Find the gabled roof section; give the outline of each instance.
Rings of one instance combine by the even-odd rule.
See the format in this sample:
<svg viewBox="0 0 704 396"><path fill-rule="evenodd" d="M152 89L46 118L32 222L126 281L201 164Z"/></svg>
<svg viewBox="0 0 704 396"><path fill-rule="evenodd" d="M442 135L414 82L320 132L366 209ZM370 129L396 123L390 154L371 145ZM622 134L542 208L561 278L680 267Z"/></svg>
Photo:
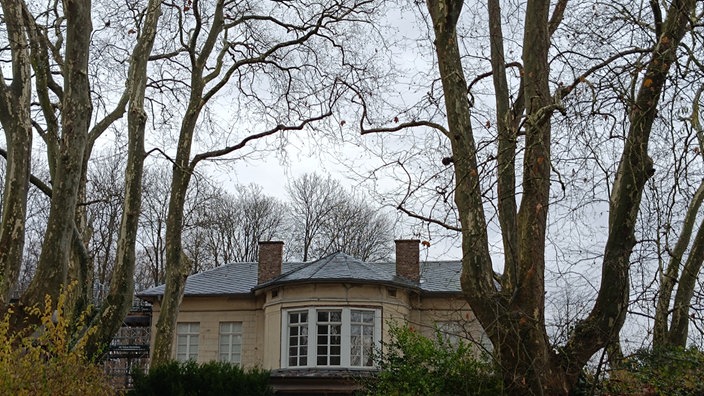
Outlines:
<svg viewBox="0 0 704 396"><path fill-rule="evenodd" d="M261 285L257 285L258 263L232 263L187 277L184 296L249 295L258 289L293 283L329 283L340 282L363 283L379 283L414 289L426 293L461 293L460 281L461 263L457 261L421 262L421 282L415 282L396 275L396 266L394 262L380 263L368 263L343 253L337 252L310 263L290 262L282 264L283 274ZM137 296L146 300L153 300L164 294L164 285L137 292Z"/></svg>
<svg viewBox="0 0 704 396"><path fill-rule="evenodd" d="M395 275L395 264L391 263L377 264L368 263L341 252L337 252L320 259L307 265L302 266L284 274L256 287L255 289L264 288L278 284L287 283L328 282L337 282L384 283L395 284L404 287L418 288L419 284Z"/></svg>

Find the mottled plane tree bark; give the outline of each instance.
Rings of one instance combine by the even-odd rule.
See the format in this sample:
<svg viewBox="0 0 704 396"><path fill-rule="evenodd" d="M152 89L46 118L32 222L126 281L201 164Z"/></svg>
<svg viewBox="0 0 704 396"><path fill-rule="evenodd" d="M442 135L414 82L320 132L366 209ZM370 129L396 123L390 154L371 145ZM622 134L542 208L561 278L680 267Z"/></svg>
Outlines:
<svg viewBox="0 0 704 396"><path fill-rule="evenodd" d="M93 88L91 84L90 62L93 30L91 24L83 24L84 18L92 19L93 4L89 3L74 7L82 13L75 16L74 24L81 24L80 28L62 30L62 24L69 21L63 16L69 9L69 4L53 3L42 15L51 15L54 19L45 19L41 25L26 5L23 17L29 28L32 63L37 93L39 111L34 120L33 126L46 145L51 186L45 184L41 189L49 196L54 208L54 217L50 214L42 250L46 241L53 247L51 252L41 254L36 272L42 276L34 278L21 300L23 304L33 305L43 300L43 287L53 298L63 285L75 279L77 285L70 300L76 305L70 310L81 311L87 307L92 293L92 262L86 248L86 223L84 206L87 168L95 142L112 124L123 116L128 99L126 90L120 95L113 109L106 111L103 117L93 123ZM73 215L66 214L66 203L75 202ZM67 90L67 84L70 78L80 83ZM64 123L77 113L80 117ZM68 48L77 46L80 48L68 52ZM73 60L68 58L70 52L77 59ZM68 261L55 261L63 257ZM79 44L70 43L78 39ZM70 110L79 105L78 110ZM77 171L77 175L67 175ZM56 181L66 179L61 184ZM79 59L84 65L78 65Z"/></svg>
<svg viewBox="0 0 704 396"><path fill-rule="evenodd" d="M0 228L0 307L4 308L8 304L10 295L17 280L21 266L25 239L25 222L30 172L32 141L32 130L30 109L31 93L31 64L28 33L23 17L23 5L22 1L4 0L0 4L2 8L2 19L6 27L8 42L11 54L11 84L6 84L7 80L0 69L0 124L4 132L7 149L3 156L8 160L5 172Z"/></svg>
<svg viewBox="0 0 704 396"><path fill-rule="evenodd" d="M150 0L147 5L144 19L140 34L131 56L127 83L127 90L129 99L127 124L128 132L127 162L125 172L125 193L117 244L116 260L113 270L108 294L98 313L91 323L91 330L88 334L86 353L90 356L102 351L120 327L132 304L134 296L135 253L142 198L142 178L144 166L145 152L144 146L147 115L144 109L145 93L147 85L147 65L154 44L159 18L161 14L161 0Z"/></svg>
<svg viewBox="0 0 704 396"><path fill-rule="evenodd" d="M136 10L136 27L123 33L126 38L135 33L136 43L127 62L128 68L123 89L116 89L114 106L109 109L104 98L100 98L101 89L92 89L90 80L100 73L93 74L96 64L90 64L95 36L92 27L92 12L97 8L89 1L70 1L53 3L37 17L32 12L38 5L17 1L18 21L11 30L25 25L26 40L22 43L34 70L33 81L36 88L37 109L31 124L46 143L51 181L48 185L32 175L30 179L50 200L49 216L35 275L20 300L22 307L43 304L47 295L56 303L60 291L74 279L79 285L71 301L76 303L65 314L80 314L88 305L92 296L91 280L93 270L82 228L86 225L84 205L89 160L94 146L101 135L128 111L127 129L128 141L125 177L125 195L121 226L118 234L116 258L108 296L101 306L99 314L91 319L88 346L89 353L94 354L109 342L131 305L134 286L135 243L140 212L146 114L144 110L145 92L147 85L147 65L156 34L162 1L151 0L144 10ZM100 100L102 116L93 122L93 100ZM29 114L34 104L27 102L25 111ZM108 19L100 30L105 30L111 24ZM14 311L21 318L23 310ZM22 87L17 83L15 90Z"/></svg>
<svg viewBox="0 0 704 396"><path fill-rule="evenodd" d="M68 265L71 252L76 208L81 179L87 135L89 130L92 111L92 105L88 75L89 48L92 29L91 12L91 2L84 0L69 0L64 3L66 18L66 47L62 65L64 81L62 98L61 127L52 177L52 188L51 207L47 227L35 276L21 299L22 305L29 306L42 303L48 294L55 302L66 281L68 273Z"/></svg>

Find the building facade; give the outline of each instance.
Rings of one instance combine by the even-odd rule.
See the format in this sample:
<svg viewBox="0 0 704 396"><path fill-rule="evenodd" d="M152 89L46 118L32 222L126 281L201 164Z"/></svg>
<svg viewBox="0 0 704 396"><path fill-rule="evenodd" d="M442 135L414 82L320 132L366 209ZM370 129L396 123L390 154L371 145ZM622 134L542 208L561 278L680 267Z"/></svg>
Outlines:
<svg viewBox="0 0 704 396"><path fill-rule="evenodd" d="M462 296L459 283L460 261L419 262L419 240L402 240L396 242L396 261L391 263L367 263L342 253L336 253L310 263L283 263L283 242L261 242L258 263L234 263L191 276L187 279L185 291L178 318L173 355L178 360L194 359L199 362L218 360L272 370L272 384L278 394L315 394L348 393L360 385L358 379L374 371L374 354L388 338L388 328L391 323L407 324L432 337L436 328L449 332L451 337L460 337L481 343L484 339L483 332ZM152 303L152 328L156 323L160 310L159 301L164 289L160 286L138 293L139 297Z"/></svg>

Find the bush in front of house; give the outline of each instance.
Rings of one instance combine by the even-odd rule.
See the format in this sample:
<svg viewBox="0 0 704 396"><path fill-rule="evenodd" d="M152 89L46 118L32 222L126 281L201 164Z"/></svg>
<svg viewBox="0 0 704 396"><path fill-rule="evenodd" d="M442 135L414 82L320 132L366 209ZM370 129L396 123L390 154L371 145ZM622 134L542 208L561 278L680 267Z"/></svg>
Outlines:
<svg viewBox="0 0 704 396"><path fill-rule="evenodd" d="M146 374L139 371L133 371L134 388L127 393L133 396L167 395L176 396L190 396L194 395L205 396L235 395L240 396L261 396L274 395L269 385L269 372L258 368L244 369L237 365L220 362L211 362L200 364L193 361L181 362L172 361L166 364L151 368Z"/></svg>
<svg viewBox="0 0 704 396"><path fill-rule="evenodd" d="M416 396L447 395L502 395L502 383L489 360L477 354L476 350L469 344L461 342L456 346L451 343L438 332L435 339L428 338L408 326L398 326L390 323L391 341L383 346L381 351L378 351L376 362L379 371L376 377L365 382L365 393L369 395L412 395Z"/></svg>
<svg viewBox="0 0 704 396"><path fill-rule="evenodd" d="M648 349L639 350L631 356L627 358L623 367L611 372L603 384L604 393L612 395L633 394L703 395L704 391L704 352L696 348L685 348L674 347L670 348Z"/></svg>
<svg viewBox="0 0 704 396"><path fill-rule="evenodd" d="M0 319L0 395L62 396L60 395L91 396L115 395L116 391L110 386L109 380L100 366L87 359L84 352L84 340L76 342L72 337L72 329L86 322L84 315L73 323L66 314L68 292L64 292L60 296L55 309L50 298L45 298L45 307L35 307L27 310L28 319L39 324L23 331L17 332L11 328L11 310Z"/></svg>

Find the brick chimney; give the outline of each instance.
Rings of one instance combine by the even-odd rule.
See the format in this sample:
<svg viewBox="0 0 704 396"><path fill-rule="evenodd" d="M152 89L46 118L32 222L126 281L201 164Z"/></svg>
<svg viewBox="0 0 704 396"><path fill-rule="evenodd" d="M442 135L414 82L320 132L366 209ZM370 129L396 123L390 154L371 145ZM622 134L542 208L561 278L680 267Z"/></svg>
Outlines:
<svg viewBox="0 0 704 396"><path fill-rule="evenodd" d="M395 240L396 252L396 274L400 276L416 282L420 281L419 249L420 240Z"/></svg>
<svg viewBox="0 0 704 396"><path fill-rule="evenodd" d="M260 241L259 244L258 280L258 284L264 283L280 275L282 270L282 259L284 242L280 241Z"/></svg>

